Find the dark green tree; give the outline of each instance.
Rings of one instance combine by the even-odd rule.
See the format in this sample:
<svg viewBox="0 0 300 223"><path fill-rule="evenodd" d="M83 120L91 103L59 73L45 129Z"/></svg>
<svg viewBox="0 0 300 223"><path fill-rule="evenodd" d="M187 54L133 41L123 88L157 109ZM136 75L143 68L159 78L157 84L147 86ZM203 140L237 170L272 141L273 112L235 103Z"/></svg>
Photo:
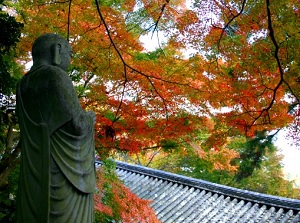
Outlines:
<svg viewBox="0 0 300 223"><path fill-rule="evenodd" d="M272 141L273 139L273 135L268 135L267 131L263 131L261 132L257 132L254 138L247 138L246 142L239 146L237 149L240 154L240 158L236 160L239 164L239 168L237 173L235 177L237 181L239 181L252 175L255 168L260 168L262 161L266 158L266 154L269 153L274 153L276 150L275 146L274 146Z"/></svg>
<svg viewBox="0 0 300 223"><path fill-rule="evenodd" d="M15 60L16 54L15 47L21 36L21 32L23 25L22 23L16 21L16 19L3 10L6 5L4 1L0 0L0 25L1 29L0 34L0 221L11 222L12 220L14 205L14 198L17 188L18 168L17 168L20 149L18 146L18 130L17 121L15 115L15 91L17 82L21 76L21 70Z"/></svg>

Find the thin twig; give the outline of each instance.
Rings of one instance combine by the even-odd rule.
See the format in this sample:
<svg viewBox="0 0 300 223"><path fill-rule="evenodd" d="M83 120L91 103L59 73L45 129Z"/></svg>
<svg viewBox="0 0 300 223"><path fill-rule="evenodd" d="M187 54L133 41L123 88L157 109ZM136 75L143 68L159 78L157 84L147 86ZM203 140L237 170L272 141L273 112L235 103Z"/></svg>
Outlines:
<svg viewBox="0 0 300 223"><path fill-rule="evenodd" d="M69 0L68 11L68 20L67 25L68 23L67 32L67 40L69 43L70 33L70 26L71 12L71 8L72 0Z"/></svg>
<svg viewBox="0 0 300 223"><path fill-rule="evenodd" d="M225 31L233 21L243 13L245 7L246 1L247 0L243 0L242 4L242 8L241 8L240 12L239 12L235 15L233 15L233 16L228 22L222 29L222 30L218 43L217 48L218 46L219 52L220 50L220 43Z"/></svg>
<svg viewBox="0 0 300 223"><path fill-rule="evenodd" d="M161 9L161 11L154 25L154 28L152 34L152 38L155 31L156 29L157 31L158 24L164 12L166 6L169 2L171 0L166 0L166 1L163 5Z"/></svg>

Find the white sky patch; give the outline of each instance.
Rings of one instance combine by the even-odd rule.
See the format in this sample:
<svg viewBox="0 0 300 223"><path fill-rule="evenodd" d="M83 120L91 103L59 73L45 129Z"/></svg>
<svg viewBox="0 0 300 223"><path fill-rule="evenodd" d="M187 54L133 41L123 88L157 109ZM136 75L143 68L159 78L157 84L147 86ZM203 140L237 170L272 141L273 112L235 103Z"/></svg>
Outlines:
<svg viewBox="0 0 300 223"><path fill-rule="evenodd" d="M167 38L164 36L162 32L158 31L159 32L152 33L152 32L145 35L140 36L139 40L143 45L147 52L155 51L157 49L162 47L165 42L167 42Z"/></svg>
<svg viewBox="0 0 300 223"><path fill-rule="evenodd" d="M186 4L187 9L192 9L192 6L194 1L192 0L186 0L185 6Z"/></svg>
<svg viewBox="0 0 300 223"><path fill-rule="evenodd" d="M26 71L29 71L33 64L33 63L32 59L31 61L25 64L25 67Z"/></svg>
<svg viewBox="0 0 300 223"><path fill-rule="evenodd" d="M251 44L255 42L259 39L263 39L267 37L268 31L264 29L261 30L255 33L250 34L250 35L247 41L248 41L249 44Z"/></svg>
<svg viewBox="0 0 300 223"><path fill-rule="evenodd" d="M286 138L287 133L288 129L282 129L278 134L277 138L274 142L274 144L278 149L280 154L284 155L282 162L284 166L283 168L285 175L288 180L294 180L295 182L295 186L300 187L300 173L299 164L300 150L295 147L290 145L290 144Z"/></svg>

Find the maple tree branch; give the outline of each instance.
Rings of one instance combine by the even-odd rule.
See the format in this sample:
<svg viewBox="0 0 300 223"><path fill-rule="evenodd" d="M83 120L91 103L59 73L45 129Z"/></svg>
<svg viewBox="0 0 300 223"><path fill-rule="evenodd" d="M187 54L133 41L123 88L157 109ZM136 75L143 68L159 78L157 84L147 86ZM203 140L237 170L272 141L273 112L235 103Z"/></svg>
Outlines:
<svg viewBox="0 0 300 223"><path fill-rule="evenodd" d="M101 24L100 22L100 24L94 27L92 27L88 29L78 36L83 36L89 32L93 31L99 28L100 28Z"/></svg>
<svg viewBox="0 0 300 223"><path fill-rule="evenodd" d="M162 47L161 44L159 37L159 33L157 31L156 35L157 33L157 42L159 47L162 51L163 55L166 55L165 52Z"/></svg>
<svg viewBox="0 0 300 223"><path fill-rule="evenodd" d="M169 2L171 0L164 0L166 1L163 5L161 9L161 11L154 25L154 28L152 34L152 38L156 29L157 31L158 24L164 12L166 6Z"/></svg>
<svg viewBox="0 0 300 223"><path fill-rule="evenodd" d="M279 46L276 40L272 24L272 21L270 7L270 1L268 0L266 0L267 10L267 19L268 23L269 35L273 44L275 47L274 56L276 60L278 68L279 68L280 74L280 81L278 85L282 83L283 79L283 75L284 73L280 60L278 53L279 53Z"/></svg>
<svg viewBox="0 0 300 223"><path fill-rule="evenodd" d="M39 6L37 7L45 5L58 4L62 4L69 3L68 6L68 12L67 27L67 38L66 38L69 43L70 31L70 26L71 12L71 8L72 0L68 0L66 1L60 1L48 2L41 4L37 5ZM61 26L63 27L66 25Z"/></svg>
<svg viewBox="0 0 300 223"><path fill-rule="evenodd" d="M245 7L246 1L247 0L243 0L242 5L242 7L240 11L235 15L234 16L231 12L231 16L232 14L233 16L226 24L222 29L222 31L217 45L219 52L220 50L220 43L225 31L233 21L243 13Z"/></svg>
<svg viewBox="0 0 300 223"><path fill-rule="evenodd" d="M109 26L107 25L102 13L101 13L99 1L95 0L96 4L97 11L104 26L112 46L116 52L122 63L124 68L124 72L123 70L125 81L124 79L122 94L119 106L118 107L116 113L116 117L120 110L123 102L127 83L128 83L127 72L127 68L134 72L141 75L147 79L154 90L158 96L161 100L163 104L164 109L166 118L168 119L168 109L167 102L172 102L167 100L166 99L159 91L151 79L153 79L157 80L171 84L177 85L186 86L198 91L202 91L201 90L192 86L188 83L183 83L172 81L166 80L162 78L153 76L152 75L148 75L143 72L136 69L127 63L124 59L121 53L113 39L113 38L109 29ZM156 28L162 15L169 0L166 0L166 2L161 9L161 13L156 22Z"/></svg>
<svg viewBox="0 0 300 223"><path fill-rule="evenodd" d="M127 79L125 79L125 81L123 83L123 87L122 91L121 98L119 105L116 112L114 120L111 122L113 123L117 121L120 117L117 117L119 112L120 112L121 108L121 107L123 103L125 92L127 81Z"/></svg>
<svg viewBox="0 0 300 223"><path fill-rule="evenodd" d="M70 31L70 26L71 12L71 8L72 0L69 1L68 12L68 28L67 32L68 30L67 35L67 39L69 43Z"/></svg>
<svg viewBox="0 0 300 223"><path fill-rule="evenodd" d="M149 80L152 78L153 79L164 82L170 84L172 84L182 86L186 86L191 88L195 90L203 92L203 90L201 90L198 88L196 88L192 86L188 83L182 83L180 82L167 80L162 78L149 75L146 74L138 70L137 70L131 66L127 64L127 67L131 69L133 71L143 76Z"/></svg>
<svg viewBox="0 0 300 223"><path fill-rule="evenodd" d="M64 24L60 26L54 26L54 28L59 28L59 29L64 27L68 25L66 24Z"/></svg>
<svg viewBox="0 0 300 223"><path fill-rule="evenodd" d="M116 42L114 42L109 29L101 12L100 7L98 0L95 0L96 4L96 7L101 20L102 21L107 32L108 38L109 36L110 41L118 55L122 62L124 67L124 78L125 78L123 86L122 94L120 103L117 109L115 117L117 116L121 108L123 102L126 86L128 80L127 79L127 72L126 68L127 64L122 56L115 43ZM117 119L115 118L114 123Z"/></svg>
<svg viewBox="0 0 300 223"><path fill-rule="evenodd" d="M100 7L98 0L95 0L96 4L96 7L101 20L103 23L107 32L107 34L111 43L116 51L123 64L126 65L126 63L123 58L114 41L112 37L109 29L101 12Z"/></svg>
<svg viewBox="0 0 300 223"><path fill-rule="evenodd" d="M284 72L279 54L279 51L280 47L276 39L275 34L273 27L272 16L270 8L270 0L266 0L267 23L268 27L269 35L272 45L273 43L274 49L273 56L276 62L279 72L279 80L275 87L273 88L267 87L263 82L262 84L265 88L261 94L259 95L261 95L266 91L264 90L268 90L272 91L272 96L271 100L267 106L263 108L259 111L251 111L247 109L243 104L243 106L246 111L246 112L242 114L247 114L254 120L249 124L244 124L246 134L252 126L262 125L267 124L271 124L270 110L273 106L275 102L278 90L282 85L284 83L295 97L297 101L297 103L299 103L299 99L298 98L295 94L292 89L289 85L284 79ZM260 119L262 119L262 123L255 123ZM263 76L260 71L259 73L263 81ZM253 113L260 113L256 116L254 116ZM233 20L229 20L231 21L225 26L225 28L229 26L227 25Z"/></svg>
<svg viewBox="0 0 300 223"><path fill-rule="evenodd" d="M258 116L252 121L251 126L260 118L262 117L262 115L266 112L269 116L269 111L272 107L275 101L276 97L277 91L282 84L283 82L283 76L284 72L280 61L279 54L279 46L276 40L272 24L272 21L270 7L270 1L268 0L266 0L267 19L268 25L269 35L272 42L275 48L274 53L274 57L277 63L277 65L279 69L280 75L280 79L278 83L272 91L273 91L273 95L271 101L267 107L262 109L262 110Z"/></svg>
<svg viewBox="0 0 300 223"><path fill-rule="evenodd" d="M276 61L280 76L279 82L277 84L274 89L267 88L267 86L264 87L268 89L273 91L273 95L271 100L267 107L263 108L260 112L254 119L251 123L246 130L247 133L248 129L248 128L252 128L250 127L258 124L255 124L259 118L267 118L267 121L262 124L267 123L271 124L271 120L270 116L269 111L272 107L274 105L277 93L278 90L283 83L286 83L289 89L292 90L288 84L284 79L284 72L282 67L280 58L279 53L279 48L280 48L275 37L275 33L273 27L272 20L272 16L270 8L270 0L266 0L267 21L268 24L269 36L273 45L275 47L273 55Z"/></svg>
<svg viewBox="0 0 300 223"><path fill-rule="evenodd" d="M96 7L101 20L103 23L107 32L107 34L113 47L117 53L122 62L124 69L124 79L125 77L124 84L120 103L119 105L116 114L120 111L122 103L123 103L123 99L125 92L126 85L128 81L127 76L127 67L130 69L139 73L146 77L158 95L161 99L163 101L166 113L166 118L167 116L168 118L167 113L168 110L165 102L165 98L159 93L154 84L150 80L150 76L147 75L139 71L138 71L129 65L127 64L119 50L114 41L112 37L109 29L101 12L100 7L98 0L95 0L96 4Z"/></svg>
<svg viewBox="0 0 300 223"><path fill-rule="evenodd" d="M92 71L91 75L89 75L89 76L84 82L83 88L86 89L87 87L87 86L92 79L95 75Z"/></svg>
<svg viewBox="0 0 300 223"><path fill-rule="evenodd" d="M153 152L150 159L149 160L145 166L148 167L151 163L156 155L158 155L160 151L160 149L156 150L158 151L153 151Z"/></svg>
<svg viewBox="0 0 300 223"><path fill-rule="evenodd" d="M283 79L283 81L287 86L292 95L294 96L297 102L297 105L300 101L300 100L296 94L295 94L293 90L287 82Z"/></svg>
<svg viewBox="0 0 300 223"><path fill-rule="evenodd" d="M147 77L148 80L155 91L160 98L161 98L164 105L165 111L166 119L168 119L168 108L166 102L166 101L158 91L155 86L153 82L151 81L149 77Z"/></svg>

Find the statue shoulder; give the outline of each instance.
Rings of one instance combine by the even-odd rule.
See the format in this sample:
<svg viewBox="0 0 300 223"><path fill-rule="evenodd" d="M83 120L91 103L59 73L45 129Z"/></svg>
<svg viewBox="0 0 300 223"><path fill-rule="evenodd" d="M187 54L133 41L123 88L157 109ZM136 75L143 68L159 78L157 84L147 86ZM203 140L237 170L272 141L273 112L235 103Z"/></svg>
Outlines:
<svg viewBox="0 0 300 223"><path fill-rule="evenodd" d="M67 78L69 77L67 73L62 69L56 66L50 65L45 65L47 66L43 66L42 70L44 71L42 72L51 77Z"/></svg>
<svg viewBox="0 0 300 223"><path fill-rule="evenodd" d="M44 65L44 66L37 70L32 72L33 74L36 73L38 73L37 74L36 78L41 79L42 79L47 82L51 82L51 85L56 85L54 84L63 85L72 85L72 83L71 79L65 71L58 67L50 65Z"/></svg>

